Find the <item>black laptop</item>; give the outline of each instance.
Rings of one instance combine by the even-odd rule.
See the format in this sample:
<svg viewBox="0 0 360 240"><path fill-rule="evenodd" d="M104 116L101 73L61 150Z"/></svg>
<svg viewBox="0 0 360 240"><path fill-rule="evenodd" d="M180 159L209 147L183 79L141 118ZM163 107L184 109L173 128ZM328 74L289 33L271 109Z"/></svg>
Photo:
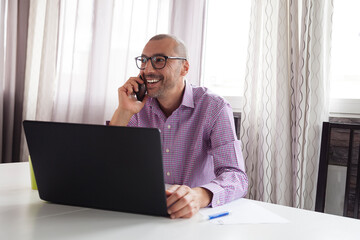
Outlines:
<svg viewBox="0 0 360 240"><path fill-rule="evenodd" d="M161 140L159 130L154 128L140 128L82 124L30 121L24 121L23 125L37 183L40 199L54 203L127 212L161 216L168 216L167 212L162 160Z"/></svg>

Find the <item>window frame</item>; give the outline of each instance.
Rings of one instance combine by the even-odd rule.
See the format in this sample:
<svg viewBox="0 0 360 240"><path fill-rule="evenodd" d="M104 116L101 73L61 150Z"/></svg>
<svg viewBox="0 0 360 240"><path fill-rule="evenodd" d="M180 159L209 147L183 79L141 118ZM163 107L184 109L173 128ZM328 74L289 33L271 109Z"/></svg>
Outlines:
<svg viewBox="0 0 360 240"><path fill-rule="evenodd" d="M330 98L329 105L329 116L332 117L337 117L356 118L360 118L360 99L346 99L334 98Z"/></svg>
<svg viewBox="0 0 360 240"><path fill-rule="evenodd" d="M360 99L346 99L333 98L329 99L329 117L334 117L355 118L360 118ZM234 113L241 113L243 109L242 110L243 97L237 96L221 96L224 98L229 102L232 107Z"/></svg>

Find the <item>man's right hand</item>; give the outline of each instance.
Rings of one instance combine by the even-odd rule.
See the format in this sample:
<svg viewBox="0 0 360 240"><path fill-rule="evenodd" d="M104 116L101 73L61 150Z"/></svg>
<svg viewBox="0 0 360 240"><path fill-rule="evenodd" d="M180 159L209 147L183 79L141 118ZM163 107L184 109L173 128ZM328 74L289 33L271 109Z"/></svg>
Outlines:
<svg viewBox="0 0 360 240"><path fill-rule="evenodd" d="M145 82L139 77L131 77L123 86L118 89L118 100L119 104L111 120L109 125L126 126L129 122L132 116L140 111L144 106L148 98L147 94L141 103L136 99L135 92L139 91L139 84L143 84Z"/></svg>

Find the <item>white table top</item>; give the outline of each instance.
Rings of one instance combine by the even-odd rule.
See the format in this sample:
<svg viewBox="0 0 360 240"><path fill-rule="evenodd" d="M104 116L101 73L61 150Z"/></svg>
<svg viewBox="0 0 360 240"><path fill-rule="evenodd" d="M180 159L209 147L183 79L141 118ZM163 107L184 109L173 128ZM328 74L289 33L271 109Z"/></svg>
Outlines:
<svg viewBox="0 0 360 240"><path fill-rule="evenodd" d="M28 163L12 163L10 164L0 164L0 239L88 239L169 239L173 240L180 239L262 239L289 239L293 240L300 239L360 239L360 220L303 210L250 200L245 200L261 206L274 213L288 220L288 223L249 224L215 225L203 220L200 213L189 219L180 219L172 220L167 218L92 209L59 205L48 203L39 199L38 192L30 188L30 177Z"/></svg>

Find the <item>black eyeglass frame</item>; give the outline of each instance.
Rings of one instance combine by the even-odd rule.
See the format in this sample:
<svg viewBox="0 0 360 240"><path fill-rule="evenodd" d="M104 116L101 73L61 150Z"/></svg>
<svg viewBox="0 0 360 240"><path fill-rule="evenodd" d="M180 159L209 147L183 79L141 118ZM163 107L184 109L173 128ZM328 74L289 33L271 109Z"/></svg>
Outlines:
<svg viewBox="0 0 360 240"><path fill-rule="evenodd" d="M144 70L145 68L145 66L148 60L151 60L152 67L155 69L163 69L166 65L168 59L181 60L187 60L186 58L182 57L176 57L161 55L154 55L156 56L149 57L141 56L135 57L136 66L141 70ZM156 67L154 62L153 62L156 57L163 57L165 58L165 62L163 67ZM138 61L143 63L144 65L144 67L139 67L138 65ZM145 60L147 61L143 62L139 59L147 59Z"/></svg>

